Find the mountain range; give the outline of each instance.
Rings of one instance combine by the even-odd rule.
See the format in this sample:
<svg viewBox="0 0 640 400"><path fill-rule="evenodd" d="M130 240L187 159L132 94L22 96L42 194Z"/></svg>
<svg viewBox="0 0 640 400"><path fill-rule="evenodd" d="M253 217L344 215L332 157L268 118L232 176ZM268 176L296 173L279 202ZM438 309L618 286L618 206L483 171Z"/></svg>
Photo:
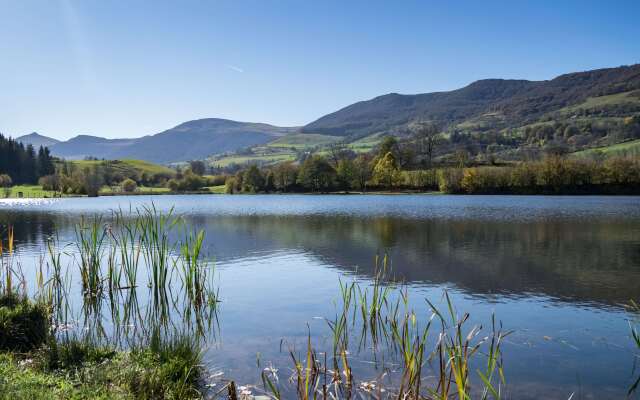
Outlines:
<svg viewBox="0 0 640 400"><path fill-rule="evenodd" d="M249 123L213 118L189 121L154 135L128 139L110 139L87 135L79 135L67 141L61 142L35 133L17 138L16 140L36 146L47 143L53 155L69 159L80 159L88 156L107 159L138 159L158 163L167 163L203 159L211 155L234 151L244 148L266 143L298 130L299 128L278 127L260 123Z"/></svg>
<svg viewBox="0 0 640 400"><path fill-rule="evenodd" d="M347 142L353 142L369 136L392 134L401 136L409 131L411 124L418 121L432 121L443 127L453 127L480 132L501 132L551 120L561 113L595 98L607 99L612 95L627 93L622 106L616 103L613 115L611 109L597 110L598 114L617 118L640 113L640 64L626 66L566 74L546 81L487 79L474 82L463 88L451 91L409 95L393 93L356 103L324 116L302 127L279 127L261 123L251 123L212 118L189 121L154 135L128 139L107 139L95 136L81 135L63 142L34 133L16 139L22 142L48 146L54 155L71 159L89 156L110 159L134 158L159 163L168 163L198 159L282 140L283 136L311 134L340 137Z"/></svg>

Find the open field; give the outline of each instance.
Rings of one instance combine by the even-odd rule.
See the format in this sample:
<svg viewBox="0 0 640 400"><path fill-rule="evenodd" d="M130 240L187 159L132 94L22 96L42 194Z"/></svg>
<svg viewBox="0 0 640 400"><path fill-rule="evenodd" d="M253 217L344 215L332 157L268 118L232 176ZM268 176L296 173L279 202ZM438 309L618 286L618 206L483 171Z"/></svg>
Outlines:
<svg viewBox="0 0 640 400"><path fill-rule="evenodd" d="M342 137L317 134L292 134L280 138L267 144L268 147L281 148L289 148L302 149L319 146L327 145L334 142L342 140Z"/></svg>
<svg viewBox="0 0 640 400"><path fill-rule="evenodd" d="M295 160L295 155L291 152L284 152L280 153L273 153L261 155L235 155L223 157L222 158L210 161L210 165L217 167L225 167L234 164L248 164L253 162L260 163L274 163Z"/></svg>
<svg viewBox="0 0 640 400"><path fill-rule="evenodd" d="M225 192L225 185L220 185L216 186L213 186L204 188L215 194L224 194Z"/></svg>
<svg viewBox="0 0 640 400"><path fill-rule="evenodd" d="M11 187L9 197L5 196L4 190L0 192L0 198L50 198L60 196L60 194L56 192L43 190L41 185L20 185ZM129 193L125 193L119 190L119 188L113 188L105 185L99 192L99 195L131 195L154 194L152 195L168 194L172 193L169 188L163 187L153 187L139 186L135 192ZM206 187L202 189L217 194L225 194L225 185L219 185L217 186ZM82 195L62 195L62 197L82 197ZM22 192L22 196L17 195Z"/></svg>
<svg viewBox="0 0 640 400"><path fill-rule="evenodd" d="M295 160L297 156L297 152L302 151L321 148L342 139L339 137L316 134L290 134L264 145L251 148L253 154L234 154L213 159L208 163L215 167L226 167L233 164L245 165L253 163L266 164L270 164Z"/></svg>
<svg viewBox="0 0 640 400"><path fill-rule="evenodd" d="M368 152L374 149L375 146L380 143L385 135L379 134L374 134L362 138L348 144L347 146L353 150L357 152Z"/></svg>
<svg viewBox="0 0 640 400"><path fill-rule="evenodd" d="M634 156L640 155L640 140L627 141L629 142L620 143L608 146L601 147L584 150L573 153L575 156L582 157L591 157L599 153L607 157Z"/></svg>
<svg viewBox="0 0 640 400"><path fill-rule="evenodd" d="M138 186L134 194L146 193L151 194L155 194L168 193L170 192L169 188L163 187L154 187ZM104 186L99 193L102 194L107 194L114 193L114 188L108 186ZM117 187L115 193L121 193L121 189L120 191Z"/></svg>
<svg viewBox="0 0 640 400"><path fill-rule="evenodd" d="M141 160L76 160L71 162L72 164L77 166L80 168L98 166L105 166L107 165L112 168L117 172L121 172L123 175L127 176L133 173L140 175L145 173L149 175L160 174L165 174L171 176L175 175L175 171L172 169L164 166Z"/></svg>
<svg viewBox="0 0 640 400"><path fill-rule="evenodd" d="M611 107L629 106L640 108L640 98L638 91L632 91L628 92L625 92L602 96L592 97L587 98L584 102L559 109L556 113L561 114L572 114L581 111L593 111L605 109Z"/></svg>
<svg viewBox="0 0 640 400"><path fill-rule="evenodd" d="M46 191L42 189L42 186L38 185L17 185L12 187L11 187L9 196L7 197L13 198L23 197L26 198L36 198L53 197L56 193L52 191ZM0 197L6 197L3 189L0 193ZM19 193L22 193L22 196L19 196Z"/></svg>

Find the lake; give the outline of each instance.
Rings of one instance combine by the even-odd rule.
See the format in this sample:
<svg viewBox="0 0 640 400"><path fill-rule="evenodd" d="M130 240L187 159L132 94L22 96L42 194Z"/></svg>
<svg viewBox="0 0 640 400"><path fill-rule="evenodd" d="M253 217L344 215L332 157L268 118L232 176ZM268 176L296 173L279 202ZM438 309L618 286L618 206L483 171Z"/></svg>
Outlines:
<svg viewBox="0 0 640 400"><path fill-rule="evenodd" d="M623 308L631 299L640 300L640 197L449 196L439 195L246 195L200 195L196 196L153 196L10 200L0 200L0 233L10 224L15 230L16 251L32 291L38 265L47 257L46 241L56 237L56 245L72 254L76 225L84 215L104 214L107 221L112 210L154 205L158 210L172 211L206 234L204 252L214 260L220 302L217 313L218 325L208 336L204 358L208 368L242 384L261 384L260 373L266 364L286 372L290 365L289 348L303 349L309 331L320 347L330 333L323 318L333 318L337 310L333 301L339 296L339 281L369 283L375 274L375 255L388 255L394 280L404 282L416 309L426 315L425 297L442 306L445 289L459 312L470 312L472 321L486 325L493 313L511 333L503 345L507 398L567 399L575 392L574 399L623 398L638 372L634 368L639 361L630 338L629 320L633 317ZM367 356L354 357L354 371L370 368ZM73 283L70 291L79 296L78 283Z"/></svg>

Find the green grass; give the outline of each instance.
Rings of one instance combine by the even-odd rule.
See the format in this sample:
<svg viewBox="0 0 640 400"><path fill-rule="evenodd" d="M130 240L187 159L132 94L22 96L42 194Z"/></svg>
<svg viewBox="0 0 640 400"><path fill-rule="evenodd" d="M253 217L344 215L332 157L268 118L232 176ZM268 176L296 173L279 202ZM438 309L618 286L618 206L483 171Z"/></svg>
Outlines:
<svg viewBox="0 0 640 400"><path fill-rule="evenodd" d="M169 193L171 189L164 187L154 187L138 186L138 187L135 193L143 193L156 194ZM108 186L104 186L99 193L102 194L109 194L114 193L113 187ZM122 193L117 186L115 193Z"/></svg>
<svg viewBox="0 0 640 400"><path fill-rule="evenodd" d="M82 384L73 378L61 373L47 373L27 366L30 359L20 359L10 353L0 354L0 400L34 399L130 399L134 398L119 387L105 383L86 383Z"/></svg>
<svg viewBox="0 0 640 400"><path fill-rule="evenodd" d="M28 300L24 297L10 293L0 296L0 399L44 399L59 398L90 399L98 398L135 399L190 399L202 397L198 387L201 373L201 353L197 340L190 336L177 334L167 337L156 328L140 342L134 343L130 351L118 351L106 345L100 345L88 339L58 338L51 332L49 307Z"/></svg>
<svg viewBox="0 0 640 400"><path fill-rule="evenodd" d="M59 193L56 192L43 190L41 185L19 185L11 187L9 198L19 198L18 194L22 192L22 198L38 198L53 197ZM151 194L162 194L170 192L169 188L163 187L153 187L139 186L135 193L140 194L140 193ZM101 194L110 194L114 193L113 187L105 186L98 192ZM0 191L0 198L5 198L4 191ZM120 193L117 187L115 193Z"/></svg>
<svg viewBox="0 0 640 400"><path fill-rule="evenodd" d="M562 108L555 113L562 114L571 114L583 110L587 110L591 111L603 109L614 106L627 105L637 105L640 109L640 97L634 96L634 91L625 92L609 95L588 98L582 103Z"/></svg>
<svg viewBox="0 0 640 400"><path fill-rule="evenodd" d="M348 144L348 147L357 152L368 152L372 150L381 142L385 135L379 134L373 134L362 138Z"/></svg>
<svg viewBox="0 0 640 400"><path fill-rule="evenodd" d="M217 185L219 186L214 186L206 187L206 189L215 194L224 194L225 192L225 185Z"/></svg>
<svg viewBox="0 0 640 400"><path fill-rule="evenodd" d="M253 155L232 155L211 159L210 164L215 167L226 167L232 164L244 165L253 163L268 164L273 164L288 161L292 161L296 159L296 151L308 150L316 148L322 148L342 139L341 137L316 134L291 134L277 139L265 145L252 148Z"/></svg>
<svg viewBox="0 0 640 400"><path fill-rule="evenodd" d="M213 160L209 163L214 166L225 167L234 164L249 164L253 162L268 163L274 163L295 160L295 154L288 152L281 152L283 153L278 153L259 155L236 155L224 157L216 160Z"/></svg>
<svg viewBox="0 0 640 400"><path fill-rule="evenodd" d="M504 120L504 115L498 112L491 112L479 116L474 118L469 119L457 125L458 129L469 130L483 130L488 129L501 124Z"/></svg>
<svg viewBox="0 0 640 400"><path fill-rule="evenodd" d="M176 172L172 169L164 166L141 160L76 160L71 162L80 168L96 166L110 165L115 171L120 172L126 176L130 175L132 172L140 175L144 173L151 175L162 173L173 176Z"/></svg>
<svg viewBox="0 0 640 400"><path fill-rule="evenodd" d="M634 156L640 155L640 138L639 140L635 140L616 144L608 146L601 147L589 149L584 150L573 153L575 156L582 157L593 157L599 153L607 157Z"/></svg>
<svg viewBox="0 0 640 400"><path fill-rule="evenodd" d="M194 399L202 397L196 386L196 382L199 376L199 355L188 346L177 344L158 349L134 350L130 352L113 353L112 357L97 361L89 359L57 369L49 369L39 364L37 354L22 356L9 353L0 353L0 399L162 399Z"/></svg>
<svg viewBox="0 0 640 400"><path fill-rule="evenodd" d="M38 185L17 185L12 187L10 193L9 198L18 198L20 193L22 193L22 197L27 198L36 198L53 197L56 193L52 191L46 191L42 189L42 186ZM4 190L0 190L0 197L4 198L5 196Z"/></svg>
<svg viewBox="0 0 640 400"><path fill-rule="evenodd" d="M317 134L290 134L282 137L268 144L267 147L280 148L289 148L302 149L319 146L327 145L342 139L342 137Z"/></svg>

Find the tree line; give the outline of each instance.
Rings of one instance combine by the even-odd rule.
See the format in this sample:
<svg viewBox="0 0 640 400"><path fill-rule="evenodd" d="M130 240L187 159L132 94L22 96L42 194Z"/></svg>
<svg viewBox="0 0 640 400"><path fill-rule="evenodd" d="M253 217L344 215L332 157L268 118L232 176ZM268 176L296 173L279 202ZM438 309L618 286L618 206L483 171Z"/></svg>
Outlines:
<svg viewBox="0 0 640 400"><path fill-rule="evenodd" d="M0 134L0 175L2 175L2 186L8 186L18 184L36 184L40 177L55 173L55 169L54 160L50 153L48 148L41 146L37 152L31 144L25 146L24 144L13 139Z"/></svg>
<svg viewBox="0 0 640 400"><path fill-rule="evenodd" d="M322 192L383 190L441 191L445 193L472 194L640 194L640 160L636 157L578 158L561 151L551 151L538 160L502 163L491 160L479 163L462 150L444 161L435 162L433 155L437 140L437 128L427 127L409 141L399 141L393 137L386 137L373 153L356 154L345 147L334 146L323 154L308 155L301 163L285 162L270 166L251 165L226 178L226 193L290 192Z"/></svg>

